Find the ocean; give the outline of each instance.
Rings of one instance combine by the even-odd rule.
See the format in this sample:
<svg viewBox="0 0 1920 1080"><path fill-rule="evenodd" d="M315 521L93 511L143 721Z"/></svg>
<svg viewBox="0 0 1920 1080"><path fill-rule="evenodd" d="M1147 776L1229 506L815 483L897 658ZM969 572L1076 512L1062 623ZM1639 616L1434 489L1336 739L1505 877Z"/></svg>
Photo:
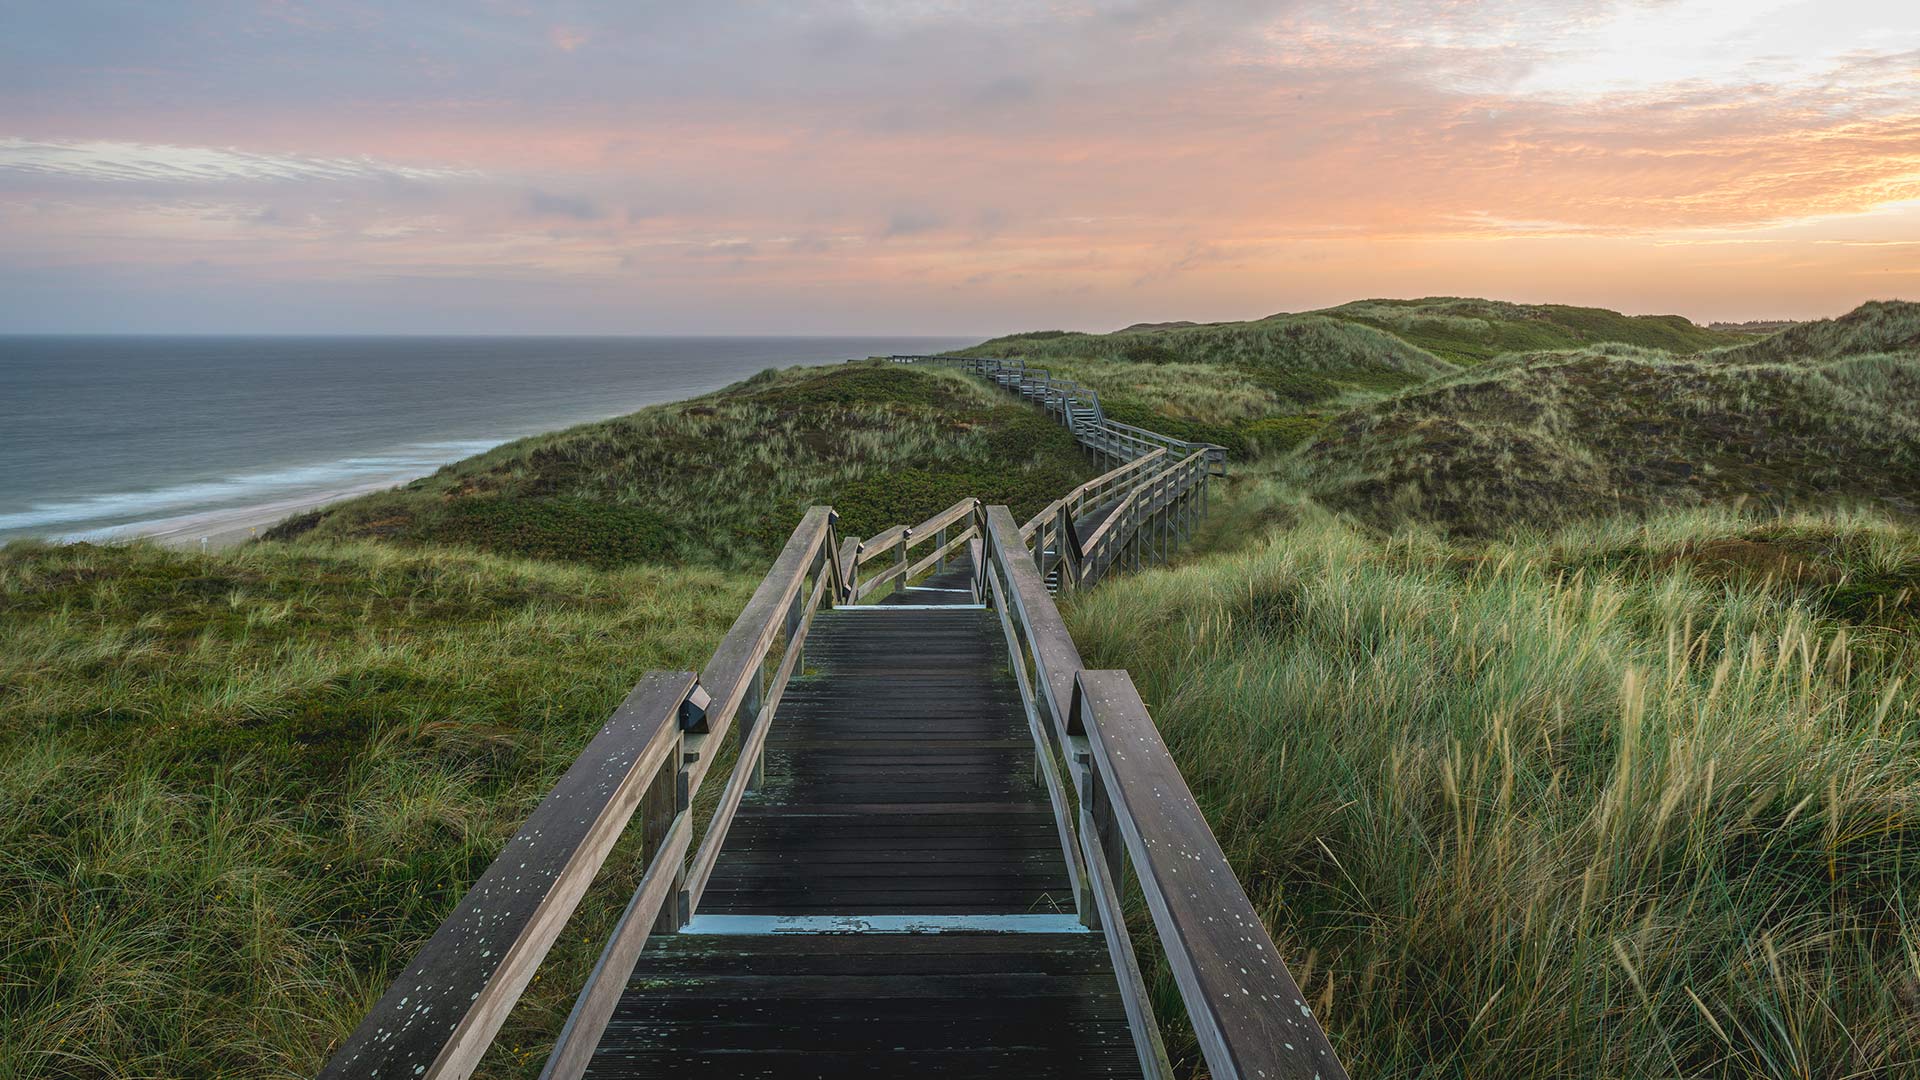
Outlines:
<svg viewBox="0 0 1920 1080"><path fill-rule="evenodd" d="M103 541L138 534L185 534L202 522L292 509L334 493L391 486L511 439L703 393L765 369L903 352L932 352L969 344L966 340L929 338L623 337L0 337L0 541L30 536Z"/></svg>

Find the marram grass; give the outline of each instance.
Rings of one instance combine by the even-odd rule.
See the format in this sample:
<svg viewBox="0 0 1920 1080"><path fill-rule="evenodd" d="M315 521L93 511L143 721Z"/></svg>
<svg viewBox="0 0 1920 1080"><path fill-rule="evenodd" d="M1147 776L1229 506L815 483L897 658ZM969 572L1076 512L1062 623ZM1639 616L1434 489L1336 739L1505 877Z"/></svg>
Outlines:
<svg viewBox="0 0 1920 1080"><path fill-rule="evenodd" d="M1129 667L1216 832L1355 1077L1565 1076L1892 1077L1920 1070L1920 650L1910 631L1920 610L1920 535L1865 515L1764 520L1710 512L1599 526L1467 550L1415 534L1375 540L1299 500L1279 509L1292 523L1237 551L1114 580L1073 599L1069 619L1090 667ZM1912 579L1873 608L1835 606L1849 579L1895 580Z"/></svg>
<svg viewBox="0 0 1920 1080"><path fill-rule="evenodd" d="M646 567L609 571L381 546L259 545L212 556L155 549L16 545L0 551L0 1077L310 1077L409 961L644 670L700 668L758 581L754 576ZM533 1076L642 868L619 849L504 1031L481 1076Z"/></svg>

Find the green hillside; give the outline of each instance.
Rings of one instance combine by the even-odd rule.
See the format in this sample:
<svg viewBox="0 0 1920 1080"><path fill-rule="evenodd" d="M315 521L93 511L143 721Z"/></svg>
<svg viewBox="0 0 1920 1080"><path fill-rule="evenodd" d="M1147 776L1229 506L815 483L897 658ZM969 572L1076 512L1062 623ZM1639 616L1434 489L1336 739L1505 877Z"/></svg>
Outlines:
<svg viewBox="0 0 1920 1080"><path fill-rule="evenodd" d="M1676 352L1692 352L1751 340L1750 336L1706 329L1678 315L1628 316L1610 310L1562 305L1527 305L1472 298L1437 297L1412 300L1362 300L1324 310L1316 314L1385 330L1447 361L1467 367L1509 353L1575 348L1602 343L1617 343Z"/></svg>
<svg viewBox="0 0 1920 1080"><path fill-rule="evenodd" d="M1244 454L1289 449L1336 413L1505 354L1615 343L1686 352L1752 341L1751 336L1706 330L1678 316L1627 316L1601 309L1455 298L1368 300L1303 314L1280 314L1254 321L1199 324L1185 322L1141 323L1110 334L1045 331L997 338L963 351L965 355L1025 358L1095 388L1113 418L1188 438L1218 442Z"/></svg>
<svg viewBox="0 0 1920 1080"><path fill-rule="evenodd" d="M1920 350L1913 347L1920 324L1920 305L1874 305L1837 320L1808 324L1758 343L1688 356L1615 345L1511 357L1342 414L1304 451L1298 470L1320 501L1384 528L1417 520L1488 535L1516 524L1543 525L1613 513L1745 500L1776 508L1866 504L1908 514L1920 512Z"/></svg>
<svg viewBox="0 0 1920 1080"><path fill-rule="evenodd" d="M507 444L395 490L351 500L287 523L269 533L269 539L340 540L379 539L414 545L442 544L499 553L615 565L659 559L755 568L780 547L809 504L834 504L843 536L866 536L976 495L1029 514L1093 473L1068 434L1051 420L976 379L940 369L860 362L836 367L768 371L717 393Z"/></svg>
<svg viewBox="0 0 1920 1080"><path fill-rule="evenodd" d="M1098 335L1052 331L1003 337L963 351L965 355L1025 358L1096 389L1110 417L1184 438L1217 442L1239 452L1289 447L1317 427L1328 410L1367 401L1455 370L1453 366L1387 332L1319 316L1289 316L1255 322L1164 326Z"/></svg>
<svg viewBox="0 0 1920 1080"><path fill-rule="evenodd" d="M18 543L0 549L0 1077L312 1077L330 1044L352 1029L623 698L640 672L700 668L751 593L760 575L642 565L613 570L390 544L253 544L227 553ZM615 856L502 1036L502 1047L549 1045L638 878L638 863ZM501 1054L480 1075L532 1079L540 1059Z"/></svg>
<svg viewBox="0 0 1920 1080"><path fill-rule="evenodd" d="M1261 321L998 338L974 351L1026 357L1098 386L1112 416L1236 447L1196 541L1172 568L1118 575L1062 601L1088 664L1129 668L1236 870L1355 1076L1898 1076L1920 1041L1920 879L1920 679L1920 305L1887 302L1761 339L1583 309L1440 300L1366 303ZM0 555L0 1076L312 1076L644 670L699 668L806 504L831 501L857 536L977 495L1028 511L1094 472L1057 424L981 381L946 371L867 363L766 373L714 394L503 446L404 487L301 517L230 553L14 543ZM531 1080L633 884L634 860L616 854L477 1076Z"/></svg>
<svg viewBox="0 0 1920 1080"><path fill-rule="evenodd" d="M1718 354L1720 359L1731 362L1764 362L1783 363L1885 354L1909 354L1920 352L1920 304L1895 301L1867 303L1840 318L1799 323L1777 334L1731 348Z"/></svg>

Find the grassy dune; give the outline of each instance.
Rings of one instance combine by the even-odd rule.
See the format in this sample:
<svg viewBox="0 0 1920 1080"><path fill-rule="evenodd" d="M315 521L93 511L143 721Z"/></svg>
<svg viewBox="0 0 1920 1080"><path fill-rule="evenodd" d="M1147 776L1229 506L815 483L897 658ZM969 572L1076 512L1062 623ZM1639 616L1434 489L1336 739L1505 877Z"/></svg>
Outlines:
<svg viewBox="0 0 1920 1080"><path fill-rule="evenodd" d="M1480 299L1443 297L1414 300L1363 300L1327 309L1321 315L1382 329L1449 362L1468 367L1508 353L1577 348L1600 343L1614 343L1684 353L1750 341L1748 336L1700 327L1679 316L1627 316L1610 310L1559 305L1525 305Z"/></svg>
<svg viewBox="0 0 1920 1080"><path fill-rule="evenodd" d="M1599 309L1454 298L1420 300L1368 300L1303 314L1282 314L1248 322L1139 324L1108 335L1047 331L1002 337L964 351L971 355L1028 358L1097 389L1109 413L1118 419L1185 437L1215 441L1245 454L1288 450L1318 430L1332 415L1508 353L1614 343L1689 352L1752 340L1747 336L1703 329L1678 316L1627 316Z"/></svg>
<svg viewBox="0 0 1920 1080"><path fill-rule="evenodd" d="M1258 322L1000 338L981 351L1025 355L1099 387L1113 416L1237 447L1236 473L1182 565L1110 580L1070 600L1069 616L1089 664L1131 669L1228 852L1357 1076L1900 1076L1920 1069L1919 895L1920 719L1920 305L1884 304L1759 340L1581 309L1431 300L1363 303ZM418 947L642 670L700 666L805 504L831 501L859 536L975 495L1030 510L1091 472L1061 431L1030 408L954 373L864 364L767 373L719 393L501 447L397 491L343 504L227 555L14 544L0 561L0 1077L309 1075ZM531 1076L633 880L618 854L481 1074Z"/></svg>
<svg viewBox="0 0 1920 1080"><path fill-rule="evenodd" d="M693 562L740 568L763 567L811 504L830 503L841 513L841 535L867 536L899 522L918 520L971 494L1030 513L1093 473L1068 434L1044 416L963 373L878 363L768 371L714 394L506 444L394 491L358 498L296 520L267 534L274 539L381 540L611 565L651 561Z"/></svg>
<svg viewBox="0 0 1920 1080"><path fill-rule="evenodd" d="M1472 548L1413 532L1383 543L1269 482L1226 513L1279 525L1237 551L1113 581L1074 599L1069 617L1089 665L1129 667L1223 843L1355 1076L1894 1076L1920 1068L1920 859L1920 687L1920 534L1865 515L1751 519L1720 511L1605 524Z"/></svg>
<svg viewBox="0 0 1920 1080"><path fill-rule="evenodd" d="M1777 508L1853 503L1920 515L1920 304L1866 308L1845 319L1809 324L1757 344L1682 357L1626 345L1509 357L1345 413L1331 422L1305 452L1298 471L1322 502L1386 529L1412 519L1485 536L1518 523L1539 526L1630 511L1748 499Z"/></svg>
<svg viewBox="0 0 1920 1080"><path fill-rule="evenodd" d="M14 545L0 552L0 955L0 1077L311 1076L434 929L645 669L698 669L757 582L750 576L643 566L613 571L381 545L257 545L211 557L154 548ZM506 1033L490 1076L526 1075L512 1048L551 1040L637 876L618 858Z"/></svg>
<svg viewBox="0 0 1920 1080"><path fill-rule="evenodd" d="M1024 357L1096 389L1109 416L1181 437L1210 440L1242 452L1252 449L1286 449L1317 427L1329 410L1367 401L1455 370L1453 366L1387 332L1323 316L1280 316L1256 322L1174 326L1101 335L1047 332L998 338L962 352L981 356Z"/></svg>

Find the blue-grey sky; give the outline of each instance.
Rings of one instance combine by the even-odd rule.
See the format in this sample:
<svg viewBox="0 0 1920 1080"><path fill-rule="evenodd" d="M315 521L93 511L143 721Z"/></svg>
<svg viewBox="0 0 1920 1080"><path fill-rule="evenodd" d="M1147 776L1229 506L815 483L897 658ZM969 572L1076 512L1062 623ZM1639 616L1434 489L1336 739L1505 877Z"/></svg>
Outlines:
<svg viewBox="0 0 1920 1080"><path fill-rule="evenodd" d="M1873 297L1920 294L1920 28L1908 5L1864 0L1617 0L1609 2L947 3L115 3L84 1L16 7L0 37L0 331L984 333L1045 326L1102 328L1142 319L1250 317L1380 295L1475 294L1724 318L1830 315Z"/></svg>

